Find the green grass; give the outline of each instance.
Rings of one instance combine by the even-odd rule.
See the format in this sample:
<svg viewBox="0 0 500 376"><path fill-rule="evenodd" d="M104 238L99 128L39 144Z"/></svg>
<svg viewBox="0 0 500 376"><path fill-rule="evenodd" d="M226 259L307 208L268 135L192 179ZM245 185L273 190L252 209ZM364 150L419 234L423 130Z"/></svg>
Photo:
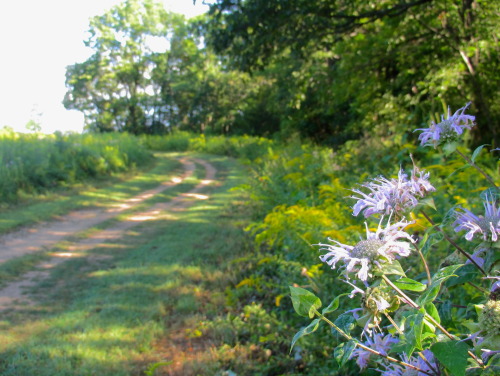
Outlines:
<svg viewBox="0 0 500 376"><path fill-rule="evenodd" d="M55 268L50 278L37 287L36 292L45 298L39 307L4 313L0 327L0 373L6 376L41 375L142 375L154 362L170 360L175 354L171 351L159 352L158 340L181 328L181 332L189 332L188 323L198 322L200 318L210 319L217 315L224 315L225 305L224 291L233 275L227 268L227 262L243 252L245 215L232 204L241 198L237 192L227 190L241 182L242 170L235 162L220 157L205 157L217 166L222 184L209 188L210 200L198 202L187 210L174 212L174 217L155 221L147 221L132 229L120 240L89 252L91 257L71 259Z"/></svg>
<svg viewBox="0 0 500 376"><path fill-rule="evenodd" d="M141 170L137 170L132 173L121 174L105 180L94 180L66 189L60 189L47 194L34 197L29 199L22 204L9 206L0 212L0 234L12 231L20 227L51 219L51 218L65 214L72 210L86 208L98 207L105 208L109 207L116 203L136 195L142 191L152 188L176 175L180 170L180 163L174 158L176 154L158 154L154 163Z"/></svg>

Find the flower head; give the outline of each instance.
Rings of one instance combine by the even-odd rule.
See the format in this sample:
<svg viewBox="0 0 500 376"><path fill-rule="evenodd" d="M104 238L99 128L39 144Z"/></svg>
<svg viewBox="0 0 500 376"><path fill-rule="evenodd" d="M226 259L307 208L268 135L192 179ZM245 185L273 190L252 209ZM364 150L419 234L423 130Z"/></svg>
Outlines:
<svg viewBox="0 0 500 376"><path fill-rule="evenodd" d="M450 111L448 107L448 116L445 120L444 116L441 117L441 122L437 124L432 120L430 127L417 129L414 131L422 131L418 138L423 146L428 145L433 145L435 149L439 145L448 142L457 140L459 136L463 133L464 129L469 129L474 126L475 116L464 114L465 110L469 107L470 102L458 110L452 115L450 115Z"/></svg>
<svg viewBox="0 0 500 376"><path fill-rule="evenodd" d="M464 230L468 231L465 237L466 240L471 241L477 232L485 241L489 240L496 242L500 233L500 207L496 208L496 203L492 196L487 195L484 204L485 212L484 216L477 216L467 209L462 209L462 212L456 211L456 220L454 223L456 233L457 232Z"/></svg>
<svg viewBox="0 0 500 376"><path fill-rule="evenodd" d="M366 218L374 214L390 214L394 212L399 213L413 209L418 203L418 197L424 197L426 193L435 190L428 180L430 174L420 170L415 166L410 178L401 168L398 174L398 178L386 179L383 175L361 185L370 191L366 193L358 189L351 190L359 196L352 196L350 197L358 200L353 207L353 215L357 216L361 211Z"/></svg>
<svg viewBox="0 0 500 376"><path fill-rule="evenodd" d="M337 245L325 244L318 244L321 246L320 250L328 252L320 257L321 261L327 263L333 270L339 261L343 261L347 272L356 272L357 277L361 280L366 282L372 271L374 267L379 267L384 263L390 263L398 257L407 257L410 253L410 245L407 241L414 242L410 235L402 230L410 223L403 221L391 225L388 220L386 228L381 228L382 218L375 232L370 231L366 224L366 240L362 240L353 246L342 244L334 240L328 239Z"/></svg>
<svg viewBox="0 0 500 376"><path fill-rule="evenodd" d="M375 333L372 338L368 337L364 344L366 346L379 352L383 355L387 355L391 347L391 345L399 342L399 340L391 335L390 334L383 336L379 333ZM358 347L351 353L351 358L357 358L356 362L361 369L367 368L370 357L375 355L369 351L359 347Z"/></svg>
<svg viewBox="0 0 500 376"><path fill-rule="evenodd" d="M417 376L436 375L440 374L439 372L439 368L436 364L434 356L430 350L424 350L422 353L426 360L424 361L422 358L413 356L413 357L408 358L405 353L403 356L403 360L407 363L425 372L421 372L407 366L406 367L393 363L385 366L386 370L381 373L382 376Z"/></svg>

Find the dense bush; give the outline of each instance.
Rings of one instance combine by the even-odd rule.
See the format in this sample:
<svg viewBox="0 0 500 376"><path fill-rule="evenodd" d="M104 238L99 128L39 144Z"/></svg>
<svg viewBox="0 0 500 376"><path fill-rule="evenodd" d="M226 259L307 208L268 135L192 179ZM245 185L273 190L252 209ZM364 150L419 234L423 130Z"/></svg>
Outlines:
<svg viewBox="0 0 500 376"><path fill-rule="evenodd" d="M0 202L14 202L19 199L21 194L29 194L82 181L89 178L94 178L128 170L152 160L152 154L133 137L126 134L64 134L58 133L51 135L27 134L15 133L5 129L0 132Z"/></svg>

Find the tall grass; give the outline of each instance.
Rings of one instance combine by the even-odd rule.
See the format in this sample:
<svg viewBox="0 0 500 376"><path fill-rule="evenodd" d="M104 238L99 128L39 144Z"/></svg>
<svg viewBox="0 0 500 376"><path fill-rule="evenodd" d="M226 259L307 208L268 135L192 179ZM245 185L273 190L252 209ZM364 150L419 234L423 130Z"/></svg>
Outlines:
<svg viewBox="0 0 500 376"><path fill-rule="evenodd" d="M142 164L152 159L152 154L132 136L125 134L64 134L58 133L51 135L29 134L16 133L3 128L0 132L0 202L9 203L18 201L21 196L40 192L53 188L72 184L86 179L110 175L116 172L123 172Z"/></svg>
<svg viewBox="0 0 500 376"><path fill-rule="evenodd" d="M219 136L209 136L194 134L187 132L175 132L167 136L151 135L144 135L140 137L141 143L150 150L167 152L192 151L238 158L245 160L254 160L267 154L268 148L275 144L271 140L262 137L242 136L231 137Z"/></svg>

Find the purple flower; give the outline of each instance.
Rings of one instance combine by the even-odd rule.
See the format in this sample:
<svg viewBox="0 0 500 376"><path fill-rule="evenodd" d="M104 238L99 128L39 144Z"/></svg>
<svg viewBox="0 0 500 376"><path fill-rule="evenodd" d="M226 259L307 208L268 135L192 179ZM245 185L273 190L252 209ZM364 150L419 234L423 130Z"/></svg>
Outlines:
<svg viewBox="0 0 500 376"><path fill-rule="evenodd" d="M422 131L418 138L423 146L432 145L436 148L440 144L450 141L454 141L463 133L464 129L469 129L474 126L475 116L463 114L469 106L470 102L458 110L451 116L449 108L448 109L448 116L445 120L444 116L441 117L441 122L437 124L432 120L430 127L417 129L414 131Z"/></svg>
<svg viewBox="0 0 500 376"><path fill-rule="evenodd" d="M377 267L386 262L390 263L398 257L406 257L411 253L410 245L407 241L414 242L410 235L402 230L411 222L400 221L390 226L389 220L385 229L381 229L382 218L375 232L371 232L366 225L366 240L362 240L353 246L341 244L337 241L330 239L329 240L337 245L325 244L319 244L321 251L326 251L328 252L320 257L321 261L327 263L334 270L338 261L343 261L347 272L356 272L357 277L361 280L366 282L371 274L371 268Z"/></svg>
<svg viewBox="0 0 500 376"><path fill-rule="evenodd" d="M464 230L468 231L465 237L466 240L471 241L477 232L485 242L489 240L496 242L500 233L500 208L496 208L496 203L492 196L486 196L486 199L484 203L485 211L484 216L477 216L467 209L462 209L462 212L456 211L455 213L457 218L453 225L455 228L455 233Z"/></svg>
<svg viewBox="0 0 500 376"><path fill-rule="evenodd" d="M361 185L370 191L366 193L358 189L351 190L359 196L350 196L358 201L353 207L353 215L357 216L362 211L365 218L378 213L382 214L401 213L408 210L411 210L418 205L418 197L424 197L427 192L436 190L429 182L429 173L421 172L416 166L413 171L410 180L402 169L399 171L397 179L387 179L381 176Z"/></svg>
<svg viewBox="0 0 500 376"><path fill-rule="evenodd" d="M387 355L390 349L392 344L400 342L398 339L393 337L389 334L384 337L383 338L382 334L376 333L373 338L367 337L367 339L364 343L364 345L370 348L379 352L383 355ZM357 347L351 355L351 358L357 358L356 362L361 369L363 369L367 367L371 356L375 355L374 354L364 349Z"/></svg>
<svg viewBox="0 0 500 376"><path fill-rule="evenodd" d="M413 366L417 367L424 372L421 372L407 366L406 367L393 363L385 366L386 370L381 373L381 376L427 376L428 374L435 375L439 375L439 368L436 364L434 356L430 350L425 350L422 352L427 361L425 361L419 357L413 357L409 358L403 353L403 361Z"/></svg>

